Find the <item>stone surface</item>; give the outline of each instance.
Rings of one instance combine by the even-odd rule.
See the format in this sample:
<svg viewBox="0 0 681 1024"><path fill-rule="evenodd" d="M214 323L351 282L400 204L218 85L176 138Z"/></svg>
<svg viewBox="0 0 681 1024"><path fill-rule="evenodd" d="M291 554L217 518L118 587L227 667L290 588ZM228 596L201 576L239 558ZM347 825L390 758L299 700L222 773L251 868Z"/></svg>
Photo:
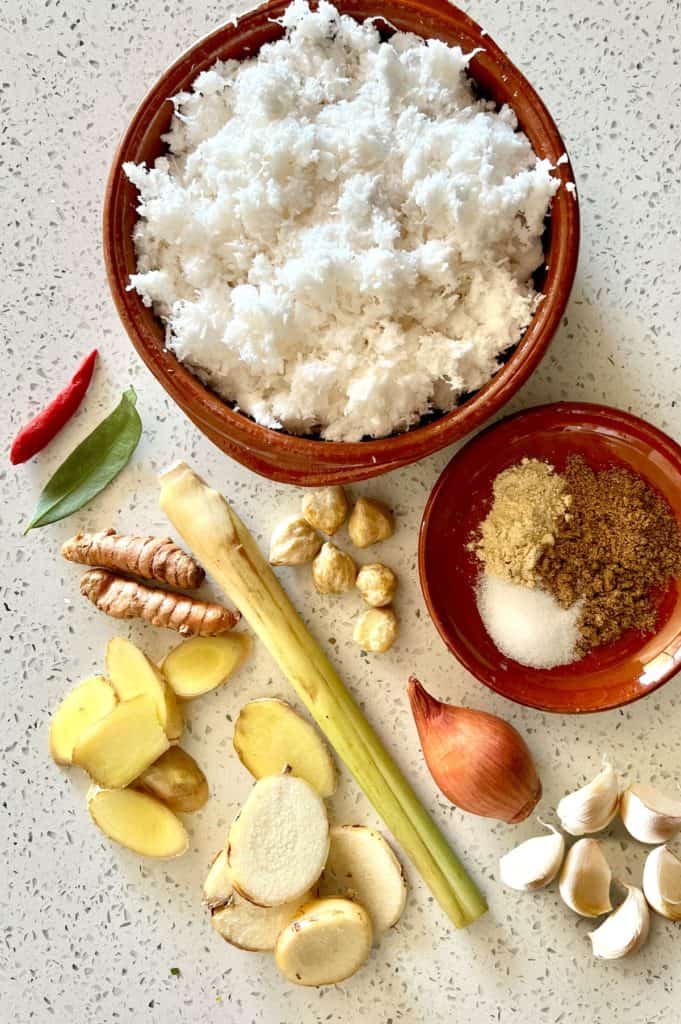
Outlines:
<svg viewBox="0 0 681 1024"><path fill-rule="evenodd" d="M415 670L439 697L502 713L525 733L536 754L546 794L539 810L547 816L562 794L595 772L606 750L625 778L654 781L672 790L681 778L679 681L626 710L586 718L552 717L516 707L480 688L446 653L424 610L416 574L416 531L425 498L451 451L353 491L385 499L396 510L398 529L380 554L400 575L401 640L384 657L364 657L350 640L359 597L330 600L314 594L305 570L281 571L291 593L471 869L490 899L490 914L471 930L455 934L410 870L413 889L404 917L354 980L319 992L285 985L270 958L234 950L213 933L199 903L202 878L250 781L231 748L231 721L246 698L292 693L261 648L227 687L188 706L186 746L208 773L213 799L190 818L191 851L177 862L151 863L112 845L93 828L85 808L86 778L50 764L46 751L49 715L68 686L102 666L104 644L121 631L160 657L174 637L149 628L117 626L79 598L79 569L56 558L60 542L78 527L166 530L157 502L156 472L181 454L227 493L263 542L279 515L297 508L297 493L257 478L229 462L181 416L133 354L109 298L99 246L103 184L117 138L147 87L180 50L243 7L207 1L3 0L0 4L0 168L3 214L0 325L5 357L2 435L7 440L67 376L81 354L97 342L103 357L85 407L49 450L22 468L0 468L2 541L1 856L0 1017L12 1022L268 1022L474 1022L670 1024L678 1018L679 928L656 917L649 943L634 960L605 965L591 961L587 933L592 925L564 908L554 890L526 896L502 890L495 880L498 856L536 829L530 821L513 830L446 807L425 771L405 697L406 677ZM571 398L604 401L631 410L681 438L678 146L679 0L473 1L467 7L537 85L564 133L580 186L584 234L580 269L567 316L544 363L511 406ZM134 461L106 493L73 520L21 537L21 526L48 474L131 382L137 389L146 432ZM334 820L378 823L371 809L345 772L332 808ZM640 878L644 848L624 846L617 826L604 841L616 875L627 882Z"/></svg>

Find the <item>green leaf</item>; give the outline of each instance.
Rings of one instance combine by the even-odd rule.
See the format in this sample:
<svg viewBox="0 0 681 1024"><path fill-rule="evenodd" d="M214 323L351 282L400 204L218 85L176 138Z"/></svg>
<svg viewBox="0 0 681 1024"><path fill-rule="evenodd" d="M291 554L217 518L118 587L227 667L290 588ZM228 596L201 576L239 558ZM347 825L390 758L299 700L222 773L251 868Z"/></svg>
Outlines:
<svg viewBox="0 0 681 1024"><path fill-rule="evenodd" d="M76 448L65 460L50 479L42 491L32 518L24 532L59 521L80 509L105 488L118 474L128 462L138 444L142 430L142 424L136 408L136 393L131 387L123 393L119 404Z"/></svg>

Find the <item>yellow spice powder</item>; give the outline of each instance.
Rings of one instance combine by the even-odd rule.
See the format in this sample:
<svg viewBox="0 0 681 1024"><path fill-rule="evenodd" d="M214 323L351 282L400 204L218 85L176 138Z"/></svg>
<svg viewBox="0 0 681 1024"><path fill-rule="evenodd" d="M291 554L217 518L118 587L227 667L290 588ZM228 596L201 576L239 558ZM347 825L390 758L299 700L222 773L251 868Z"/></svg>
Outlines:
<svg viewBox="0 0 681 1024"><path fill-rule="evenodd" d="M568 519L571 500L564 478L558 474L550 464L537 459L523 459L520 463L500 473L494 481L492 508L482 524L479 539L472 545L489 574L532 587L537 581L535 569L544 549L555 542L555 532L559 523Z"/></svg>

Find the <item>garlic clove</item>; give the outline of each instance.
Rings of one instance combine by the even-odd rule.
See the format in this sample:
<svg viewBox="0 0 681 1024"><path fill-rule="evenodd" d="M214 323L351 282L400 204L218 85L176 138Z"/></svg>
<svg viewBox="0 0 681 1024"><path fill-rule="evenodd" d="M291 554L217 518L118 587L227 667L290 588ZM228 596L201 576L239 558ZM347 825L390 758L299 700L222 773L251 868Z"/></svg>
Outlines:
<svg viewBox="0 0 681 1024"><path fill-rule="evenodd" d="M562 899L575 913L588 917L597 917L612 910L612 906L610 898L611 870L598 841L590 838L584 838L575 843L568 852L560 874L559 889Z"/></svg>
<svg viewBox="0 0 681 1024"><path fill-rule="evenodd" d="M681 799L672 799L649 785L635 784L628 787L621 796L620 814L627 831L636 839L643 843L660 844L672 839L681 829Z"/></svg>
<svg viewBox="0 0 681 1024"><path fill-rule="evenodd" d="M616 815L619 803L619 792L617 776L611 764L606 760L600 772L586 785L564 797L557 805L557 814L563 829L571 835L578 836L597 832L607 827Z"/></svg>
<svg viewBox="0 0 681 1024"><path fill-rule="evenodd" d="M660 846L649 853L645 863L643 874L643 891L650 906L659 914L673 921L681 921L681 860L666 846Z"/></svg>
<svg viewBox="0 0 681 1024"><path fill-rule="evenodd" d="M551 835L534 837L524 842L510 851L500 859L499 870L502 883L510 888L521 891L531 891L543 888L554 879L561 867L565 854L565 842L563 837L553 826L547 825Z"/></svg>
<svg viewBox="0 0 681 1024"><path fill-rule="evenodd" d="M591 940L593 953L597 958L609 960L619 959L637 951L647 940L650 928L650 913L643 892L638 887L626 885L627 895L624 901L599 927L589 934Z"/></svg>

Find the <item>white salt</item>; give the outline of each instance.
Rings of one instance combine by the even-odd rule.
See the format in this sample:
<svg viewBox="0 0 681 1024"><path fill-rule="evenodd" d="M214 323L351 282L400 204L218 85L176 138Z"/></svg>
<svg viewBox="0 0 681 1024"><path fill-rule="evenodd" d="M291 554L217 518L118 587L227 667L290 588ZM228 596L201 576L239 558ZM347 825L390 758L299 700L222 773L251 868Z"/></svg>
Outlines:
<svg viewBox="0 0 681 1024"><path fill-rule="evenodd" d="M197 77L190 90L174 97L175 113L166 140L170 151L150 168L126 164L125 171L139 190L139 221L134 232L138 270L130 284L167 324L167 346L217 392L262 424L296 433L318 432L324 439L350 441L405 430L431 410L451 410L465 393L481 388L498 369L500 355L517 343L540 301L531 277L543 258L541 239L550 201L559 185L547 160L538 159L509 106L500 108L476 97L466 70L470 56L457 47L399 32L383 43L372 20L359 24L323 1L313 13L303 0L296 0L283 15L286 37L263 48L254 60L220 62Z"/></svg>
<svg viewBox="0 0 681 1024"><path fill-rule="evenodd" d="M540 589L529 587L486 574L482 576L477 591L477 606L485 628L499 651L507 657L525 666L540 669L548 669L567 664L577 660L577 644L579 639L578 622L582 602L576 602L568 609L562 608L551 594Z"/></svg>

